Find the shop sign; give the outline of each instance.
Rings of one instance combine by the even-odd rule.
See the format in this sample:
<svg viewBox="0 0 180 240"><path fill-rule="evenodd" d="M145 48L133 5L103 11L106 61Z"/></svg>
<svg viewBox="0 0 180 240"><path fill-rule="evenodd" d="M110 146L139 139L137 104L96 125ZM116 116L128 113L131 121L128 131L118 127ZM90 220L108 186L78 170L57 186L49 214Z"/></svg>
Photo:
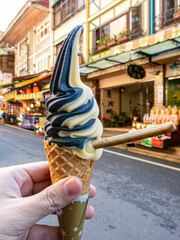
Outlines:
<svg viewBox="0 0 180 240"><path fill-rule="evenodd" d="M168 66L166 69L166 75L167 79L169 77L177 76L180 75L180 63L174 63L170 65L166 65Z"/></svg>
<svg viewBox="0 0 180 240"><path fill-rule="evenodd" d="M130 64L127 69L127 74L131 77L137 79L141 79L145 77L145 72L144 68L138 65L132 64Z"/></svg>

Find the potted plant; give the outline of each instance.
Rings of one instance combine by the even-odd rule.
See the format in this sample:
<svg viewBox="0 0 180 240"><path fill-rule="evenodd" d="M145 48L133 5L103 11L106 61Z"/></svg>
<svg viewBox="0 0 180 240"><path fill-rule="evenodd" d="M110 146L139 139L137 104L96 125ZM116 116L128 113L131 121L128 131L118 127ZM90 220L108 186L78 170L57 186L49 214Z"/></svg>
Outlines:
<svg viewBox="0 0 180 240"><path fill-rule="evenodd" d="M109 37L109 41L107 41L107 47L109 48L117 44L117 39L116 41L117 37L116 35L112 35L114 36L110 38L110 35Z"/></svg>
<svg viewBox="0 0 180 240"><path fill-rule="evenodd" d="M118 39L117 38L118 43L122 43L127 41L128 39L128 29L125 29L122 33L120 32Z"/></svg>
<svg viewBox="0 0 180 240"><path fill-rule="evenodd" d="M101 51L107 48L106 42L103 38L102 40L98 40L96 41L97 47L97 51Z"/></svg>
<svg viewBox="0 0 180 240"><path fill-rule="evenodd" d="M180 18L180 8L176 9L173 15L173 19L175 20L179 20Z"/></svg>

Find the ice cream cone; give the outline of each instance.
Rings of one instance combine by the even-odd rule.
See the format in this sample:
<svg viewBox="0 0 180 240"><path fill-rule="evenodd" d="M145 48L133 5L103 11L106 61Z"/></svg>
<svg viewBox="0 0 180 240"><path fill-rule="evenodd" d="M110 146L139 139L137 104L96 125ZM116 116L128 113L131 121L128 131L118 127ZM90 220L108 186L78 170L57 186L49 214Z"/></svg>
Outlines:
<svg viewBox="0 0 180 240"><path fill-rule="evenodd" d="M75 200L70 204L57 213L63 237L64 240L80 240L82 236L83 227L85 215L86 208L88 201L90 185L94 166L94 161L90 160L86 160L72 154L70 150L60 147L56 144L52 142L50 146L48 141L44 141L44 144L50 170L50 174L52 183L55 183L60 180L66 177L71 176L76 176L81 179L83 187L81 195Z"/></svg>

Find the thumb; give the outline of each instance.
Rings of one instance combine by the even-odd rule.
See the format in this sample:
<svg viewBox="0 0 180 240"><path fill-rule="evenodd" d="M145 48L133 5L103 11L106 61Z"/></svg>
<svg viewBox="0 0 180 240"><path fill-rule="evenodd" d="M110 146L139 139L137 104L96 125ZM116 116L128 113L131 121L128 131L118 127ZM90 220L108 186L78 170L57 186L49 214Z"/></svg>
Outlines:
<svg viewBox="0 0 180 240"><path fill-rule="evenodd" d="M79 178L75 177L68 177L50 186L41 192L33 196L27 198L23 198L21 204L21 211L23 216L24 214L25 219L29 219L28 223L29 227L35 223L36 222L48 215L64 207L70 203L81 193L82 189L82 184Z"/></svg>

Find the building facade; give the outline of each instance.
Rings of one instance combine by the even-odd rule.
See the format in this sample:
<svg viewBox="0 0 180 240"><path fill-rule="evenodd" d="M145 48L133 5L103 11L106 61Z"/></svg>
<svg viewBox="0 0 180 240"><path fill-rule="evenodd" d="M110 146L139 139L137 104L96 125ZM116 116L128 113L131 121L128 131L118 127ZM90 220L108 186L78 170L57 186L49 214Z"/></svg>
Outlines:
<svg viewBox="0 0 180 240"><path fill-rule="evenodd" d="M159 109L170 104L168 96L169 89L167 80L170 74L176 75L178 71L179 65L180 27L180 18L176 15L179 11L179 3L175 0L168 0L164 1L158 0L141 0L135 1L131 0L121 1L123 0L111 1L94 1L88 0L86 5L88 14L87 21L87 45L86 50L87 62L81 68L81 73L86 74L87 79L95 82L101 113L101 119L114 117L112 115L123 116L126 120L126 124L130 125L135 116L141 122L145 113L149 113L151 108L154 106ZM128 67L131 65L139 66L133 69L142 67L146 74L142 77L134 77L128 73ZM172 71L169 67L175 65L176 71ZM177 100L174 104L180 105ZM175 89L177 90L177 80ZM180 78L177 75L176 79Z"/></svg>
<svg viewBox="0 0 180 240"><path fill-rule="evenodd" d="M50 41L52 33L51 32L51 20L49 8L49 1L47 0L35 2L36 1L27 1L26 3L20 11L15 17L9 26L0 39L1 44L4 43L15 47L15 76L22 76L36 73L40 72L44 70L50 70L52 65L51 46Z"/></svg>

